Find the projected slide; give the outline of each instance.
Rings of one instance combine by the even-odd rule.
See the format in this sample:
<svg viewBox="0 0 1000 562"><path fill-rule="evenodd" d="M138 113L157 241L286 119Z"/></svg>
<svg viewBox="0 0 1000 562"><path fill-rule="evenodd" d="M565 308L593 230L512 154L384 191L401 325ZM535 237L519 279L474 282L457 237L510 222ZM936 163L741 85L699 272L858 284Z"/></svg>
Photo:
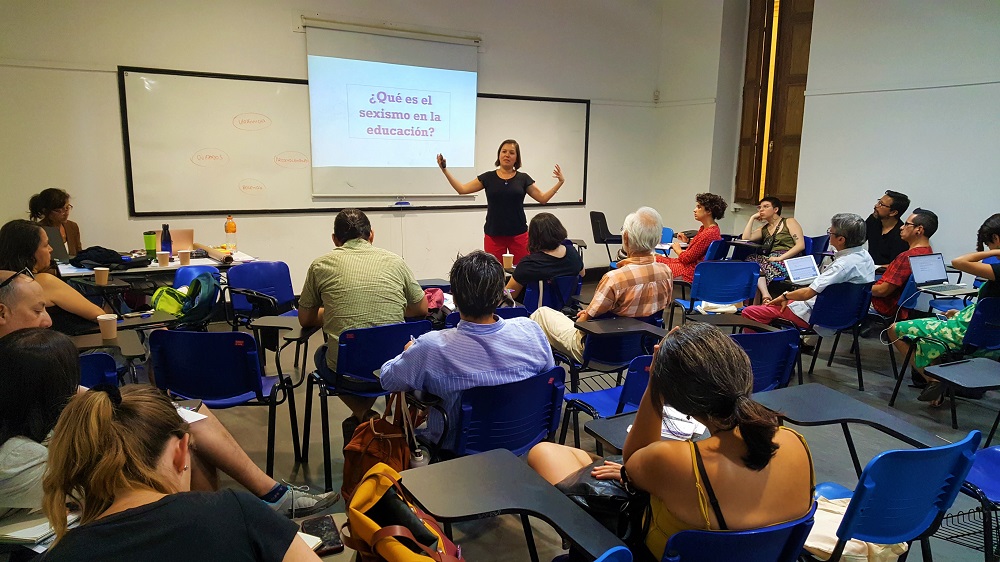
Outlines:
<svg viewBox="0 0 1000 562"><path fill-rule="evenodd" d="M313 167L387 168L434 167L436 153L447 154L449 166L470 167L474 165L477 79L475 72L432 68L310 55L308 59L311 134Z"/></svg>

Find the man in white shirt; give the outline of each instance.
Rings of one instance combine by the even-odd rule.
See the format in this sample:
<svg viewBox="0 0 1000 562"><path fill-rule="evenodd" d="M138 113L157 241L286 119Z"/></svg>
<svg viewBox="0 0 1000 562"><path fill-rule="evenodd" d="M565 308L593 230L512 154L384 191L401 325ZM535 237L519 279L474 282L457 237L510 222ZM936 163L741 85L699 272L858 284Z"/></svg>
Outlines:
<svg viewBox="0 0 1000 562"><path fill-rule="evenodd" d="M842 213L833 216L828 231L831 246L836 250L832 262L809 286L786 292L770 300L765 299L765 304L747 307L743 309L741 316L767 325L780 318L791 322L798 327L808 328L811 315L816 298L828 286L839 283L851 283L860 284L874 282L875 264L869 253L862 246L866 240L866 222L858 215L850 213Z"/></svg>

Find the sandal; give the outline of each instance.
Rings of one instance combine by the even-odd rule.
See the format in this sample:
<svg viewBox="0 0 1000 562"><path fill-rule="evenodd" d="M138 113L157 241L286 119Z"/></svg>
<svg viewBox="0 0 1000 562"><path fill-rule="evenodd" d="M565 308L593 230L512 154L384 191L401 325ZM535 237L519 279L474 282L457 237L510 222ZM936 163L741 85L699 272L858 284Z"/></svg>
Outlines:
<svg viewBox="0 0 1000 562"><path fill-rule="evenodd" d="M918 401L931 402L933 406L935 402L940 405L943 400L943 389L940 382L936 381L933 381L928 383L921 393L918 397Z"/></svg>

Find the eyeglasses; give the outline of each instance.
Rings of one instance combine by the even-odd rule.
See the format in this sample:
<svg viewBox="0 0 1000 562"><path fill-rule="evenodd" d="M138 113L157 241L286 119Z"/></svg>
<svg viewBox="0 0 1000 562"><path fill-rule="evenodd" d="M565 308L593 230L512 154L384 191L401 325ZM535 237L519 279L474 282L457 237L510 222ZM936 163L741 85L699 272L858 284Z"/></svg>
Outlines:
<svg viewBox="0 0 1000 562"><path fill-rule="evenodd" d="M67 212L71 211L74 207L72 204L68 204L63 207L54 210L62 212Z"/></svg>
<svg viewBox="0 0 1000 562"><path fill-rule="evenodd" d="M6 279L0 282L0 289L2 289L8 285L13 282L14 279L21 275L27 275L29 278L34 279L33 271L26 267L21 270L15 273Z"/></svg>
<svg viewBox="0 0 1000 562"><path fill-rule="evenodd" d="M921 225L916 225L915 223L909 222L905 222L904 221L903 226L909 226L915 228Z"/></svg>
<svg viewBox="0 0 1000 562"><path fill-rule="evenodd" d="M881 200L877 200L875 206L878 207L883 207L888 208L891 206L881 202Z"/></svg>
<svg viewBox="0 0 1000 562"><path fill-rule="evenodd" d="M840 234L833 231L831 230L833 229L828 228L826 232L828 235L833 236L843 237L844 236Z"/></svg>

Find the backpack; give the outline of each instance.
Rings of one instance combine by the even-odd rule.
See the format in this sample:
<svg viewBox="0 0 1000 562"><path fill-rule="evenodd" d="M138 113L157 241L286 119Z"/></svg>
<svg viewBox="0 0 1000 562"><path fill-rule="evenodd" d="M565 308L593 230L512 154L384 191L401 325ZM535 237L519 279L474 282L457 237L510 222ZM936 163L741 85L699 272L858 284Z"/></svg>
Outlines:
<svg viewBox="0 0 1000 562"><path fill-rule="evenodd" d="M161 287L154 292L152 299L152 307L156 310L166 312L177 316L183 326L199 326L207 324L218 298L221 287L213 274L207 272L198 275L191 282L185 292L169 287Z"/></svg>

